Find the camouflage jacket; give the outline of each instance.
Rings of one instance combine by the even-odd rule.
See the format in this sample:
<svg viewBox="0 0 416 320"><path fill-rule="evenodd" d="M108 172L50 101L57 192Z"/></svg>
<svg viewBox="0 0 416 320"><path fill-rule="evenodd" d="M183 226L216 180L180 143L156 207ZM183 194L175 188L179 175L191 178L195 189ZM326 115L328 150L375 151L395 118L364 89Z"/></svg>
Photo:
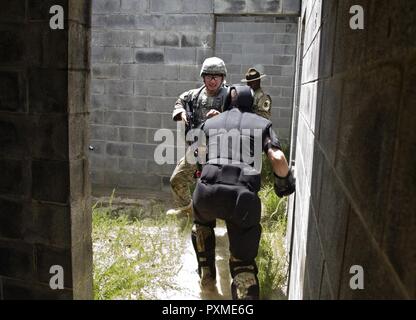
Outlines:
<svg viewBox="0 0 416 320"><path fill-rule="evenodd" d="M261 88L258 88L255 92L254 98L253 109L255 113L265 118L270 120L271 116L271 110L272 102L271 97L267 94L265 94Z"/></svg>
<svg viewBox="0 0 416 320"><path fill-rule="evenodd" d="M222 113L228 90L228 87L224 86L220 87L216 96L208 96L204 86L199 88L190 90L182 93L179 97L175 103L174 110L173 109L172 119L176 121L180 119L180 114L186 110L186 105L189 101L193 101L193 116L194 126L197 126L206 120L206 115L210 109L215 109Z"/></svg>

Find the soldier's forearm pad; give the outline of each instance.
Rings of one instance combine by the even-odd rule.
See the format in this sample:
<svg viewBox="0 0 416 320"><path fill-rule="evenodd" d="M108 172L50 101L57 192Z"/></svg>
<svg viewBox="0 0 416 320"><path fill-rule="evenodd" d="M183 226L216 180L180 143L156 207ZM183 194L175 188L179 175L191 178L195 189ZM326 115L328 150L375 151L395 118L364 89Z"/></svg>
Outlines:
<svg viewBox="0 0 416 320"><path fill-rule="evenodd" d="M277 196L281 197L290 195L291 194L296 191L295 190L296 182L294 177L293 174L293 169L289 169L289 174L285 177L280 177L275 174L273 175L275 176L274 183L274 190Z"/></svg>

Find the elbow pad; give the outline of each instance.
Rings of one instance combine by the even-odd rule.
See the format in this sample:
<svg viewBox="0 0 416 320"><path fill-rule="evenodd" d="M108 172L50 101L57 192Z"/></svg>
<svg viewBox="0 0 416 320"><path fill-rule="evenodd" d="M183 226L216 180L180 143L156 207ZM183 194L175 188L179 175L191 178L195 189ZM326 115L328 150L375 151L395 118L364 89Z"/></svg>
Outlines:
<svg viewBox="0 0 416 320"><path fill-rule="evenodd" d="M280 177L275 174L274 175L275 179L274 180L274 190L277 196L281 197L291 195L294 191L295 193L296 185L296 181L293 175L293 170L294 169L290 168L287 176L285 177Z"/></svg>

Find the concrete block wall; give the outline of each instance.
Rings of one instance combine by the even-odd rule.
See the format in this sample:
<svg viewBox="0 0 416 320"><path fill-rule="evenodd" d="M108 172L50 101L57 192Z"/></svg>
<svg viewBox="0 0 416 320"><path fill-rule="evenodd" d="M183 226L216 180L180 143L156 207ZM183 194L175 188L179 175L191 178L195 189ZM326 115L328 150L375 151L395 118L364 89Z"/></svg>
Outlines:
<svg viewBox="0 0 416 320"><path fill-rule="evenodd" d="M416 239L414 166L416 153L413 146L415 115L414 108L416 97L414 88L416 47L413 31L416 27L416 7L414 3L395 1L376 2L364 0L348 1L311 0L302 2L302 18L304 25L304 42L296 150L297 193L292 199L294 205L289 213L293 220L289 293L289 299L407 299L416 297L415 273L416 267L415 243ZM365 30L352 30L349 26L351 5L362 5L365 15ZM349 271L356 264L364 269L364 288L353 290L349 284L354 274Z"/></svg>
<svg viewBox="0 0 416 320"><path fill-rule="evenodd" d="M204 59L215 54L227 53L216 50L216 16L233 14L282 15L299 15L300 2L296 0L273 1L185 0L93 0L92 31L92 56L91 143L94 147L91 157L91 175L94 191L108 193L113 188L131 190L144 189L148 191L170 191L169 179L175 164L159 166L154 163L153 153L158 143L154 139L154 133L161 128L176 130L176 124L170 119L174 102L183 91L202 85L199 75L200 67ZM281 106L274 114L276 121L280 121L283 133L287 133L289 124L279 118L288 119L287 102L289 98L290 76L285 73L269 80L279 81L278 77L282 77L282 84L272 84L278 87L274 94L276 98L275 107ZM287 50L281 59L270 54L268 63L274 68L285 67L285 72L290 73L290 67L293 41L280 48ZM293 37L293 21L283 21L284 32L277 36L277 42L288 41L286 37ZM231 68L239 82L246 70ZM237 3L240 11L234 10ZM278 104L280 98L283 104Z"/></svg>
<svg viewBox="0 0 416 320"><path fill-rule="evenodd" d="M244 16L218 16L216 24L216 39L215 54L225 61L229 73L227 83L240 83L249 68L254 66L268 77L263 78L261 84L265 92L272 97L272 120L276 131L281 139L287 143L289 139L290 122L292 105L297 34L297 17L253 16L249 17Z"/></svg>
<svg viewBox="0 0 416 320"><path fill-rule="evenodd" d="M17 0L13 1L0 1L0 151L0 299L83 299L92 297L91 209L89 199L90 188L87 157L88 136L89 60L90 1L34 1ZM50 7L55 4L62 5L65 17L64 30L53 30L49 28ZM50 269L54 265L63 266L64 289L52 290L49 285Z"/></svg>

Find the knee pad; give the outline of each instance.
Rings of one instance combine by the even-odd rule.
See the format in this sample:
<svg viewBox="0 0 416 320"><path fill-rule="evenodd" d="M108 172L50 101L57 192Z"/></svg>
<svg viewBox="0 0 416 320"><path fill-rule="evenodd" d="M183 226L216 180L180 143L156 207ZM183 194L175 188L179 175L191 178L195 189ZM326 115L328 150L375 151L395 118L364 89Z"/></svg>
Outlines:
<svg viewBox="0 0 416 320"><path fill-rule="evenodd" d="M215 237L214 228L197 224L194 224L192 231L192 241L194 249L195 250L198 262L198 272L201 277L202 273L202 269L206 267L211 275L214 279L216 275L215 260Z"/></svg>
<svg viewBox="0 0 416 320"><path fill-rule="evenodd" d="M257 266L254 260L250 261L246 261L238 260L232 257L231 256L230 263L230 270L233 280L231 287L232 298L235 300L259 300L259 290L260 292L259 284L257 276L258 271Z"/></svg>
<svg viewBox="0 0 416 320"><path fill-rule="evenodd" d="M260 200L257 195L246 188L241 188L238 192L236 200L235 208L232 219L232 222L239 226L243 228L248 228L256 225L260 223L261 211L261 204Z"/></svg>

